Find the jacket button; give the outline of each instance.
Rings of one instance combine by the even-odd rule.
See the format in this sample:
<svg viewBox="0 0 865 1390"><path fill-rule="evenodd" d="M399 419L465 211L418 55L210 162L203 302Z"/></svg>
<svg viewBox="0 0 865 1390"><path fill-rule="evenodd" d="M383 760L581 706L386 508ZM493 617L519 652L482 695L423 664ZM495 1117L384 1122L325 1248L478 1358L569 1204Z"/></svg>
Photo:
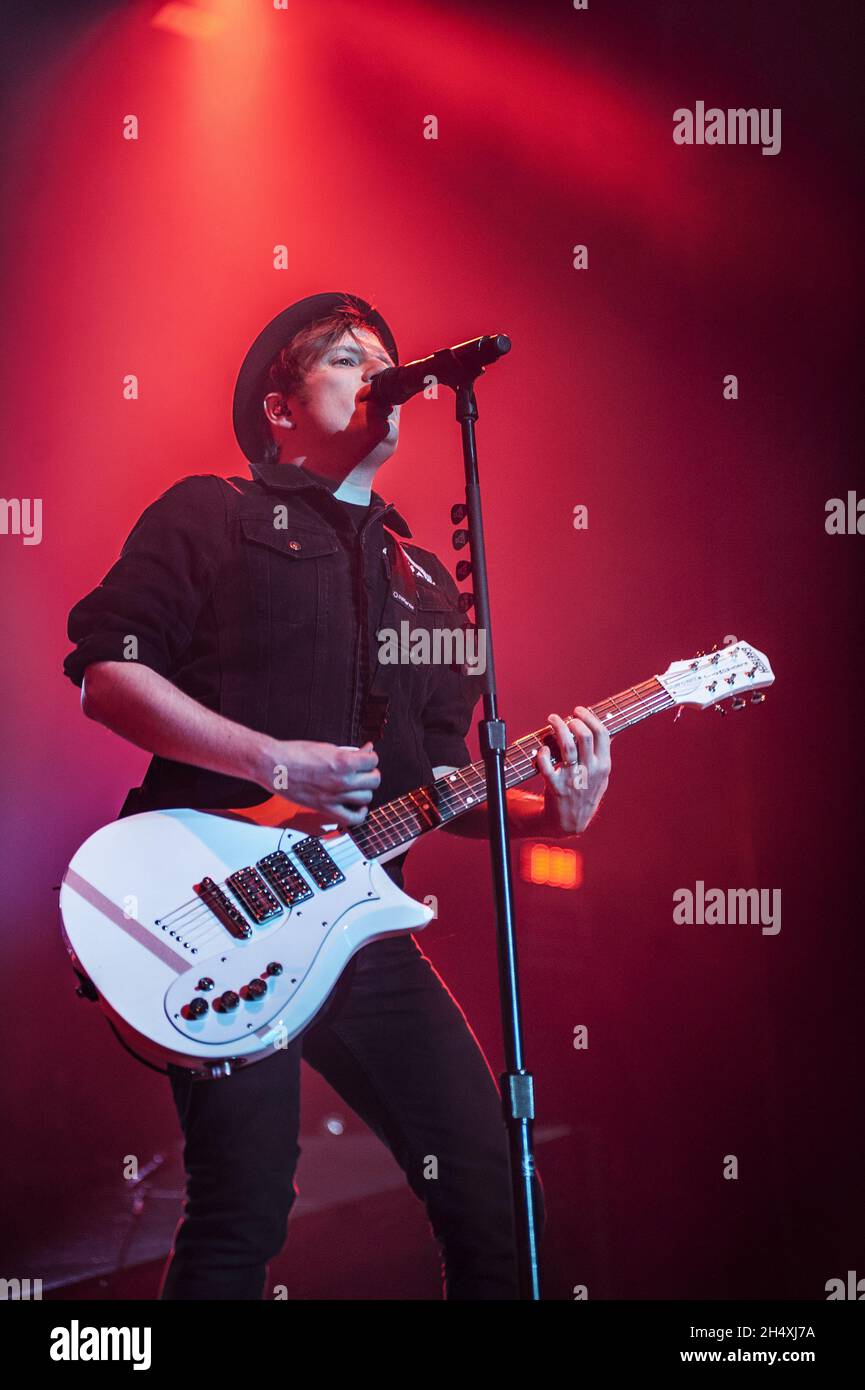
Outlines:
<svg viewBox="0 0 865 1390"><path fill-rule="evenodd" d="M291 540L289 543L289 548L296 551L301 549L301 544L295 540Z"/></svg>

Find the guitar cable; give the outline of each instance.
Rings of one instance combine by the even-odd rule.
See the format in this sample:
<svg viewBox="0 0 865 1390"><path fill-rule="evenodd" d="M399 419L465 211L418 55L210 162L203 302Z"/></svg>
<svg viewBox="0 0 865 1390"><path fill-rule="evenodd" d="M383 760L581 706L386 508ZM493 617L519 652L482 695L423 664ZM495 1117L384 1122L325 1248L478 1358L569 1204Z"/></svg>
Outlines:
<svg viewBox="0 0 865 1390"><path fill-rule="evenodd" d="M138 1054L124 1039L111 1019L106 1014L105 1019L120 1044L128 1054L141 1064L163 1076L169 1076L168 1070L161 1068ZM77 968L73 965L74 974L78 977L80 984L76 991L78 996L92 1002L98 1002L100 997L92 981Z"/></svg>
<svg viewBox="0 0 865 1390"><path fill-rule="evenodd" d="M169 1072L165 1069L159 1067L136 1053L123 1038L114 1024L111 1020L106 1018L109 1026L120 1044L132 1057L143 1065L163 1076L169 1076Z"/></svg>

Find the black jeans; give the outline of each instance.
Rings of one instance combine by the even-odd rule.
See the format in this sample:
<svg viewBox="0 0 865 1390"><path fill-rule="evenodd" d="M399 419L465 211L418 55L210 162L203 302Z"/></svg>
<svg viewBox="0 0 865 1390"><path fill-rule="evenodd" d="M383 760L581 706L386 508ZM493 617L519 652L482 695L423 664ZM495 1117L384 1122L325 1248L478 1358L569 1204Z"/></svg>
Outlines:
<svg viewBox="0 0 865 1390"><path fill-rule="evenodd" d="M262 1299L268 1261L280 1253L296 1192L293 1180L300 1151L298 1143L301 1058L318 1071L391 1150L418 1198L424 1202L443 1256L443 1292L448 1300L505 1300L518 1298L507 1138L497 1083L464 1014L410 934L371 943L352 958L323 1010L301 1036L269 1058L219 1081L194 1081L178 1069L170 1068L172 1090L185 1136L186 1202L160 1292L161 1299ZM542 1183L534 1173L535 1219L542 1235L545 1213Z"/></svg>

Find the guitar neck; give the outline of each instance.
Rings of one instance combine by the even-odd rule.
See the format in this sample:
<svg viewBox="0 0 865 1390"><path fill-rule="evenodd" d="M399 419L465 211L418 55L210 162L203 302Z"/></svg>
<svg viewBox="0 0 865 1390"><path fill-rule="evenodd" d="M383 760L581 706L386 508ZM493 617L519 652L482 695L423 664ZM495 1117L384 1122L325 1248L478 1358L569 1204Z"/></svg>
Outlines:
<svg viewBox="0 0 865 1390"><path fill-rule="evenodd" d="M347 832L366 858L390 859L420 836L474 809L487 800L485 765L481 759L373 809L361 826ZM675 701L655 677L638 686L630 688L591 707L598 718L603 721L611 735L675 705ZM536 775L536 755L544 744L549 746L554 767L561 761L557 740L549 724L509 744L504 754L504 777L506 789L514 788Z"/></svg>

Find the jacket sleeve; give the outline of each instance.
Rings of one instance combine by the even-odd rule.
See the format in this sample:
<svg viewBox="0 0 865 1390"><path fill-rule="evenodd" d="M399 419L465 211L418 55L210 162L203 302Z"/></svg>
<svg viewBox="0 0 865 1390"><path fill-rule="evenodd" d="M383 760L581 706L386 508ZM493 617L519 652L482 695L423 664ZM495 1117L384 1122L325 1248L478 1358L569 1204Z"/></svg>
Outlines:
<svg viewBox="0 0 865 1390"><path fill-rule="evenodd" d="M443 766L463 767L472 760L465 739L472 722L472 713L482 694L480 676L468 674L465 666L456 664L436 668L437 678L422 715L424 747L432 767ZM459 591L452 577L440 561L436 569L437 581L446 593L453 606L452 627L465 627L469 626L467 616L458 609Z"/></svg>
<svg viewBox="0 0 865 1390"><path fill-rule="evenodd" d="M100 584L77 603L68 614L67 634L76 647L64 658L63 671L79 687L87 666L94 661L135 659L168 678L189 642L197 619L213 585L226 523L226 506L222 483L216 475L194 475L179 480L145 509L126 540L119 557Z"/></svg>

